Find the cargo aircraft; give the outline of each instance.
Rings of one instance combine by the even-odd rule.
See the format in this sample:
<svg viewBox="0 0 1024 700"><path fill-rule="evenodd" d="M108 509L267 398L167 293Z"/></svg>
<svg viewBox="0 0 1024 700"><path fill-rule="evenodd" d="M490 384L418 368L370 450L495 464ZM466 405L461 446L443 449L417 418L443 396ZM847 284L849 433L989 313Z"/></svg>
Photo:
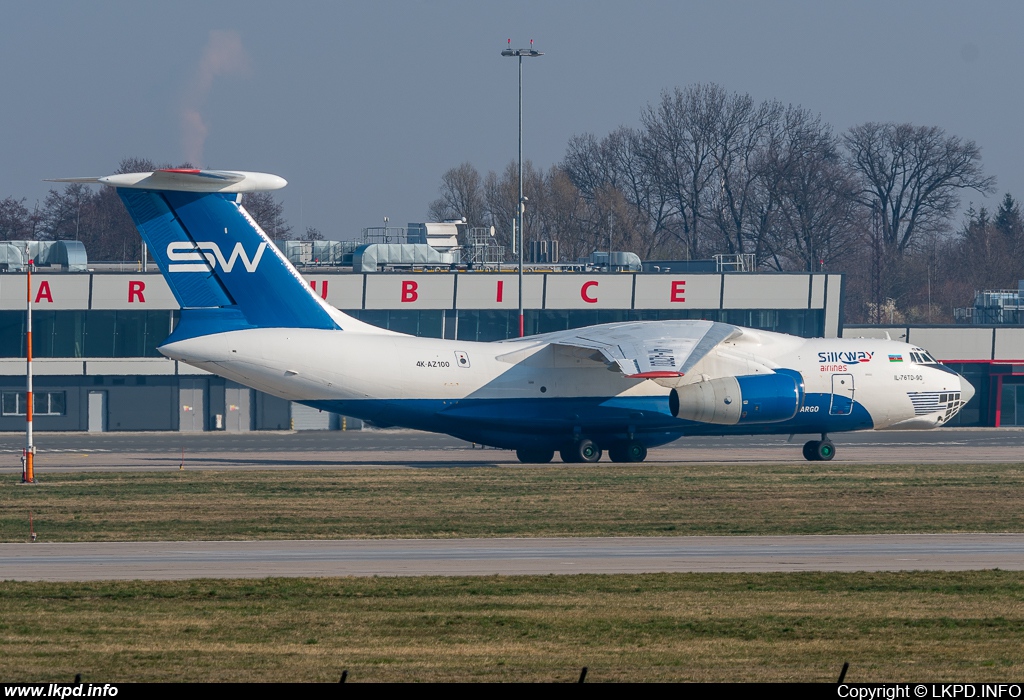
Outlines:
<svg viewBox="0 0 1024 700"><path fill-rule="evenodd" d="M315 293L241 205L245 192L279 189L287 183L278 176L251 172L169 169L149 172L57 181L99 183L116 188L181 307L180 321L158 350L166 356L281 398L380 424L444 433L475 443L515 450L522 463L547 463L557 451L564 462L597 462L605 451L614 462L644 461L649 449L689 435L820 434L802 447L807 460L831 460L836 452L828 433L872 429L923 429L945 425L975 393L967 380L934 360L925 350L905 343L876 339L808 339L703 320L613 323L495 342L476 342L410 336L374 327L344 314Z"/></svg>

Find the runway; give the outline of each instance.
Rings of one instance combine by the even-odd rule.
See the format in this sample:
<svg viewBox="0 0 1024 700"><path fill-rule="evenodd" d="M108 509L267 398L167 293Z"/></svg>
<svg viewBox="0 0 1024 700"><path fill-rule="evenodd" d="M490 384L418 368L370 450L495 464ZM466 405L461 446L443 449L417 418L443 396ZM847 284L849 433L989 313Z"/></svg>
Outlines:
<svg viewBox="0 0 1024 700"><path fill-rule="evenodd" d="M43 480L47 471L120 471L190 469L316 469L491 467L520 465L512 451L487 449L451 437L409 430L368 430L360 431L261 432L243 433L36 433L36 471ZM925 431L835 433L832 437L837 447L836 463L1020 463L1024 454L1024 429L954 428ZM802 463L801 446L810 436L735 436L731 437L686 437L650 451L647 462L691 464L770 463ZM20 456L25 436L6 432L0 435L0 472L20 473ZM551 467L562 466L556 457ZM600 464L611 466L606 456Z"/></svg>
<svg viewBox="0 0 1024 700"><path fill-rule="evenodd" d="M861 571L1024 569L1024 534L977 534L826 536L677 537L370 540L312 541L37 543L0 544L0 580L80 581L112 579L178 580L196 578L371 576L567 574L594 573Z"/></svg>

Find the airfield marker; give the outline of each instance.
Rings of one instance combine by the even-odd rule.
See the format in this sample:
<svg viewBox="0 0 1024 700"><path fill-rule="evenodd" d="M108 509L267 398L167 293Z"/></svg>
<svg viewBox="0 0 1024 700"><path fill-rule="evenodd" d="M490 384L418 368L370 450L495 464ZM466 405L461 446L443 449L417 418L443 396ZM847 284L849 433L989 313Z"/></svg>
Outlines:
<svg viewBox="0 0 1024 700"><path fill-rule="evenodd" d="M26 445L23 462L23 483L35 483L34 472L33 417L33 385L32 362L32 289L31 276L33 260L29 259L27 269L27 303L26 326L26 383L27 388L26 397L27 404L26 409ZM28 252L26 246L26 258Z"/></svg>

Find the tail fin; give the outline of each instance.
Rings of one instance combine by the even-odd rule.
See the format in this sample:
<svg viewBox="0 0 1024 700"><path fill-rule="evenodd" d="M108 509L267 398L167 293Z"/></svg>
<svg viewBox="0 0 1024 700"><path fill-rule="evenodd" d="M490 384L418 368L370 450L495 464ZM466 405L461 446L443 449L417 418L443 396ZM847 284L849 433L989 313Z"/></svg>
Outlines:
<svg viewBox="0 0 1024 700"><path fill-rule="evenodd" d="M276 189L287 183L274 175L226 171L164 170L151 173L122 174L103 178L76 178L76 182L99 182L115 187L182 309L181 321L169 340L245 328L284 327L331 329L365 325L340 313L316 294L241 205L239 192Z"/></svg>

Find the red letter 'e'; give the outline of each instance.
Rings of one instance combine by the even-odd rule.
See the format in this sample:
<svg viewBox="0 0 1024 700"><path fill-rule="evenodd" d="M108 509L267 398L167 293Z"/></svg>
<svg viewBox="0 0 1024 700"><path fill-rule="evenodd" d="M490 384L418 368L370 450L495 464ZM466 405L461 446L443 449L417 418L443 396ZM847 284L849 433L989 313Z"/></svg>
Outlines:
<svg viewBox="0 0 1024 700"><path fill-rule="evenodd" d="M145 283L142 281L130 280L128 286L128 303L132 303L136 300L145 304L145 299L143 293L145 289Z"/></svg>
<svg viewBox="0 0 1024 700"><path fill-rule="evenodd" d="M403 280L402 285L401 302L405 303L410 302L415 302L418 298L418 294L417 290L418 286L417 282L409 280Z"/></svg>
<svg viewBox="0 0 1024 700"><path fill-rule="evenodd" d="M685 295L685 280L676 280L671 282L671 289L670 302L685 302L684 293Z"/></svg>

